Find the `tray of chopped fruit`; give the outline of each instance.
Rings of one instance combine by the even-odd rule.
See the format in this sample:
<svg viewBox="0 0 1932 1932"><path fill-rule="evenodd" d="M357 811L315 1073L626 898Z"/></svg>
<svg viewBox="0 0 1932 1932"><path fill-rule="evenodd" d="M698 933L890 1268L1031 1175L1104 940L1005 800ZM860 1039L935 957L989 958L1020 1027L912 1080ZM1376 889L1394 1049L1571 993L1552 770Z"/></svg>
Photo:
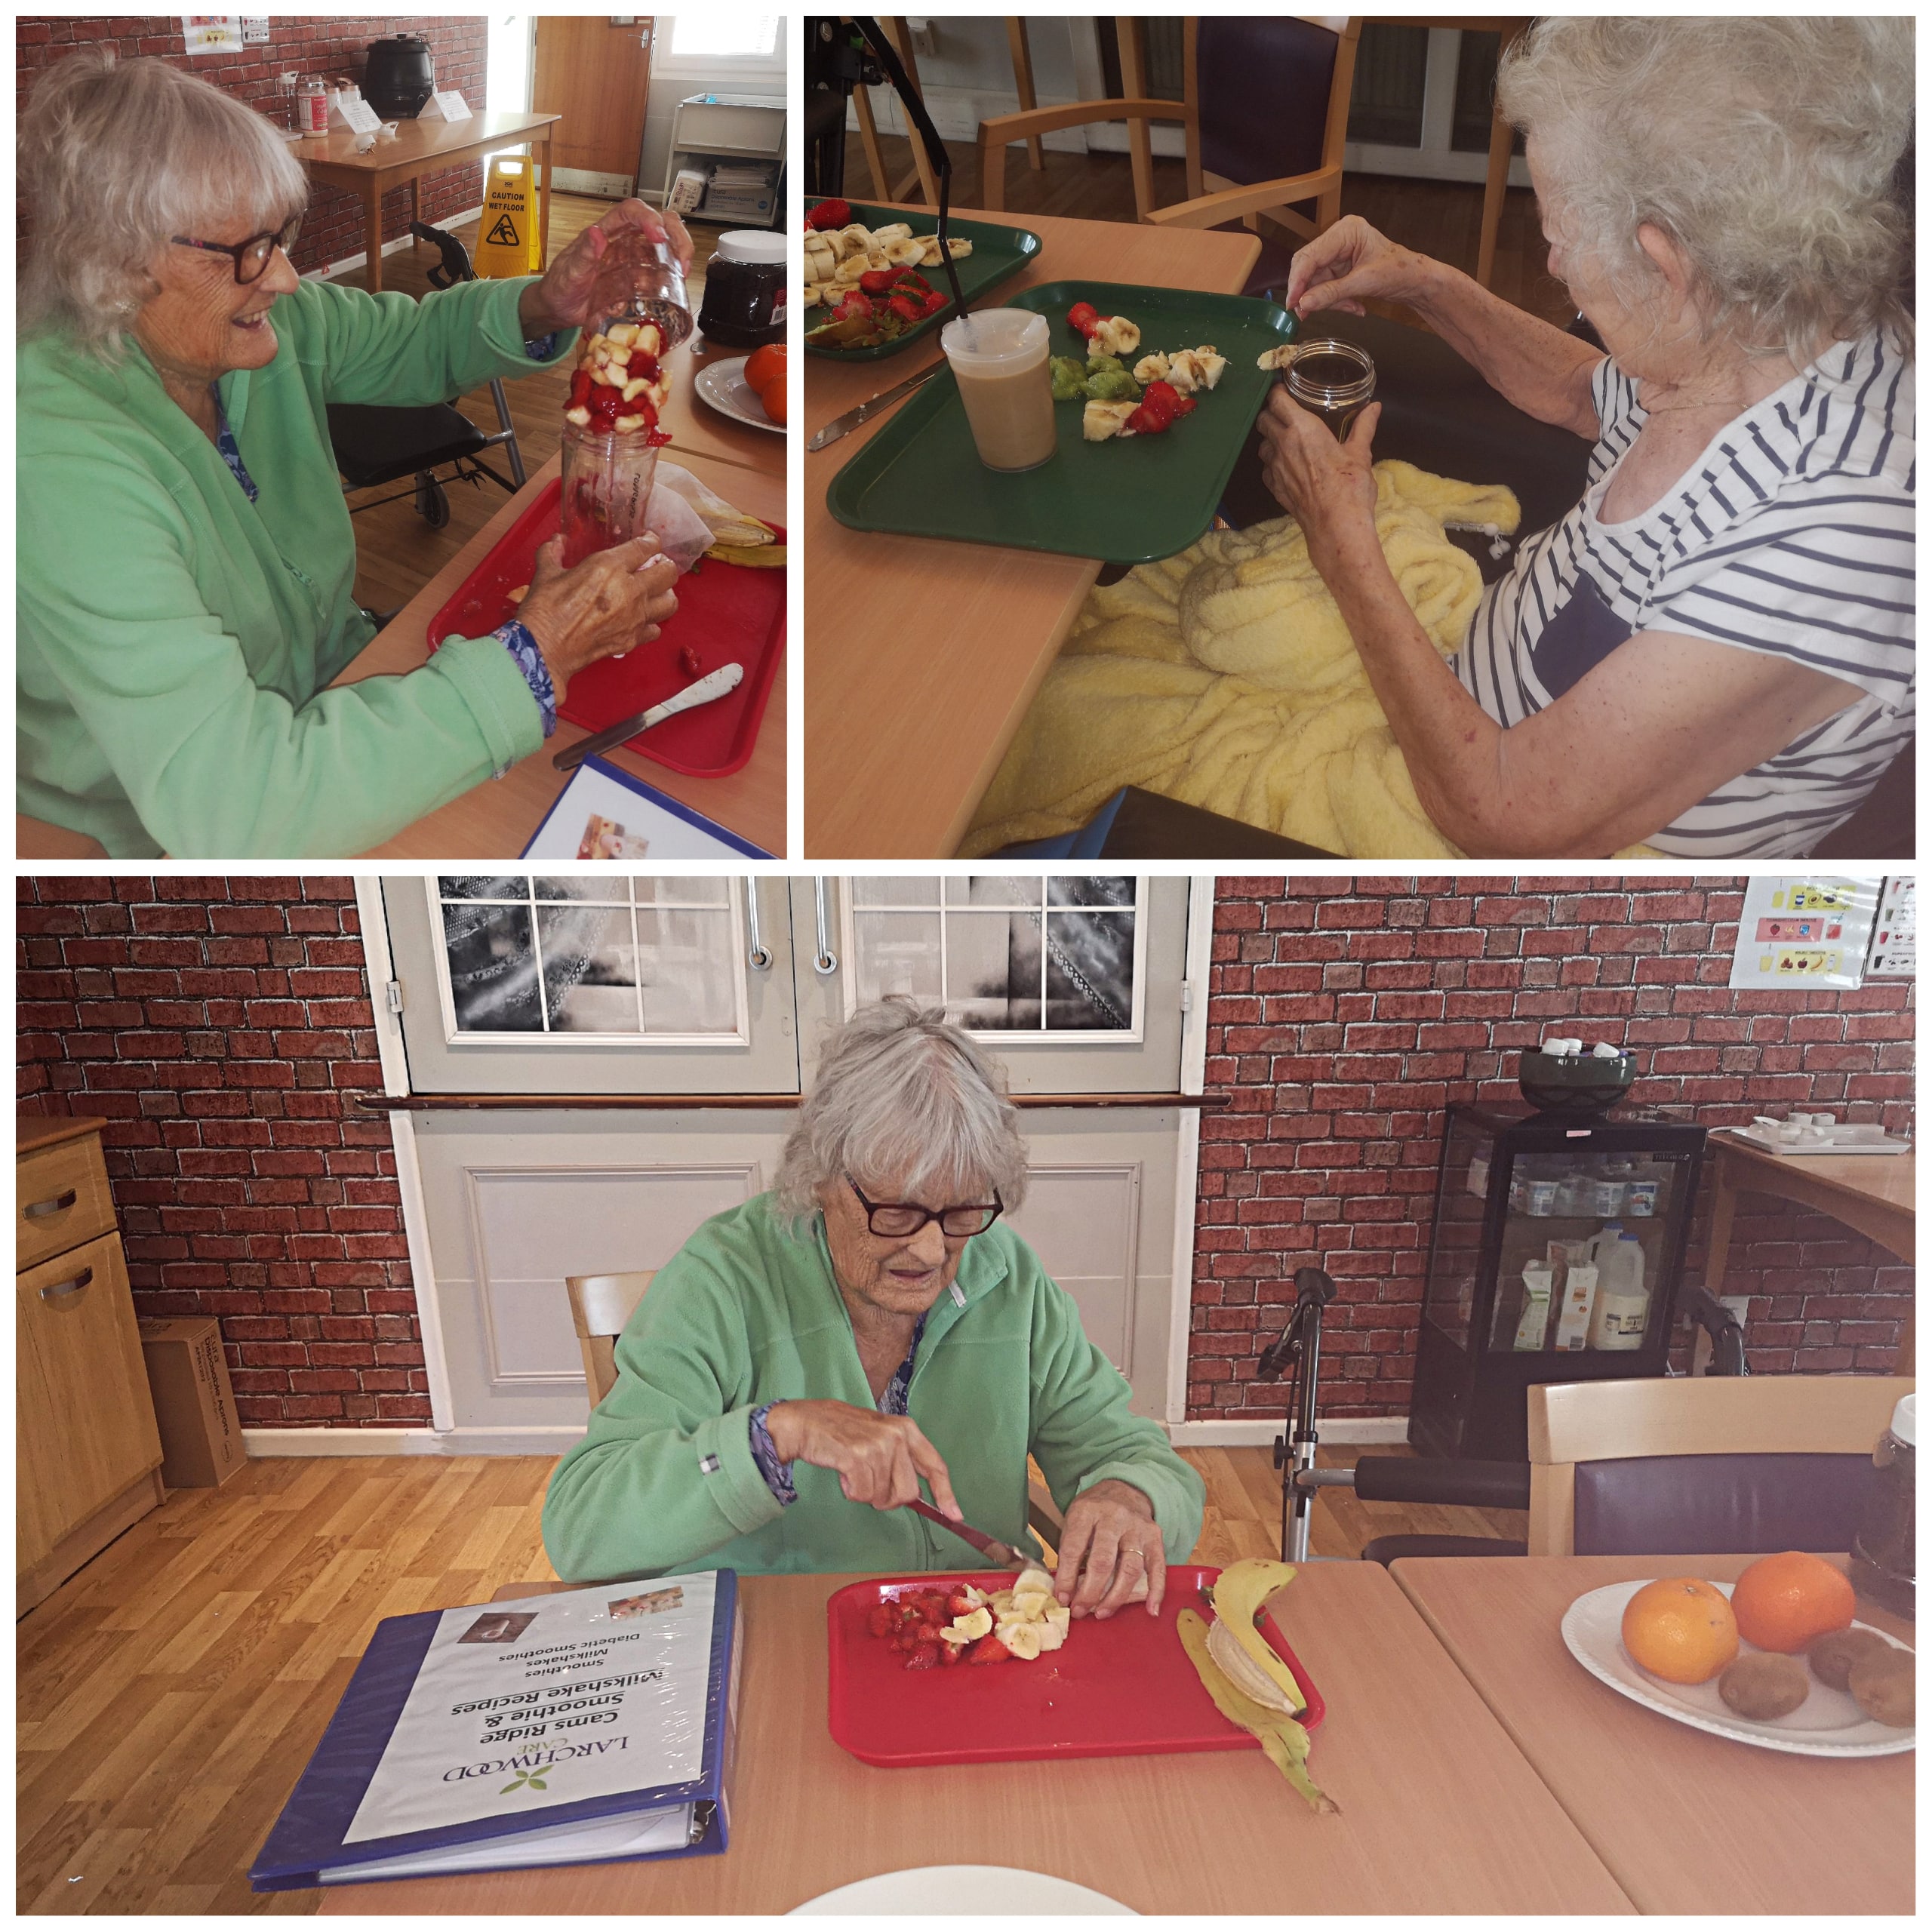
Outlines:
<svg viewBox="0 0 1932 1932"><path fill-rule="evenodd" d="M654 641L586 667L571 680L558 715L593 732L643 712L731 662L743 666L744 679L724 698L672 715L627 743L627 748L671 770L697 777L723 776L740 769L750 758L783 654L786 627L786 569L732 563L707 554L675 586L679 608ZM432 651L448 636L486 636L515 614L530 581L537 549L558 531L562 484L553 478L432 618L426 631ZM786 532L777 528L773 548L782 551Z"/></svg>
<svg viewBox="0 0 1932 1932"><path fill-rule="evenodd" d="M1043 1571L872 1579L841 1589L828 1600L829 1727L835 1742L863 1762L885 1767L1260 1749L1257 1739L1220 1715L1177 1631L1177 1611L1199 1606L1220 1572L1214 1566L1169 1565L1163 1609L1154 1617L1135 1603L1104 1621L1072 1617L1051 1598L1052 1580ZM1306 1703L1300 1722L1312 1731L1325 1715L1321 1694L1272 1617L1257 1624L1263 1639L1287 1666Z"/></svg>
<svg viewBox="0 0 1932 1932"><path fill-rule="evenodd" d="M1211 528L1229 475L1276 377L1270 358L1294 335L1295 321L1269 300L1192 291L1069 281L1027 288L1004 297L1001 306L1038 312L1049 321L1057 448L1046 463L1023 472L997 472L980 463L952 374L939 374L897 411L832 479L826 503L837 520L854 528L1048 551L1132 565L1183 551Z"/></svg>
<svg viewBox="0 0 1932 1932"><path fill-rule="evenodd" d="M851 361L878 359L900 352L915 340L936 331L955 311L949 278L940 254L935 214L823 198L810 202L801 253L806 351ZM949 219L948 228L954 266L968 305L1035 260L1043 248L1039 235L1024 228Z"/></svg>

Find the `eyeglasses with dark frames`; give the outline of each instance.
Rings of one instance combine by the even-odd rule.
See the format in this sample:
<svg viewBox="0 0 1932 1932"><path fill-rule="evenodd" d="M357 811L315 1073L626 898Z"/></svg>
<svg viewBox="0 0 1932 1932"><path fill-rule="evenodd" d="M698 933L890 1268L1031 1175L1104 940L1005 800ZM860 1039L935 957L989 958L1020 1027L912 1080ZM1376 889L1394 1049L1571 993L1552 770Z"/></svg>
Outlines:
<svg viewBox="0 0 1932 1932"><path fill-rule="evenodd" d="M844 1178L867 1214L869 1230L875 1236L903 1239L918 1234L930 1223L937 1220L945 1236L961 1239L981 1233L991 1226L1004 1210L996 1190L992 1204L955 1204L934 1211L912 1203L875 1203L868 1198L848 1174Z"/></svg>
<svg viewBox="0 0 1932 1932"><path fill-rule="evenodd" d="M292 249L300 230L303 217L297 215L278 231L266 231L235 245L222 244L177 235L171 238L174 244L229 257L233 263L235 282L245 286L260 278L266 272L275 249L279 248L285 254Z"/></svg>

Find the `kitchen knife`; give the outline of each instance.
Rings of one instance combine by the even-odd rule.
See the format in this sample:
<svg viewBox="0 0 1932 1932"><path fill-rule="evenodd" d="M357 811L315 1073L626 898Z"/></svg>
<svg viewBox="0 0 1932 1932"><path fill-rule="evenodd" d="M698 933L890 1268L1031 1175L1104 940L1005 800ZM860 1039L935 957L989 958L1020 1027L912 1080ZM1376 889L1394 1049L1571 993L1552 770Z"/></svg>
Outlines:
<svg viewBox="0 0 1932 1932"><path fill-rule="evenodd" d="M943 358L906 380L868 399L823 426L810 438L806 446L808 451L816 451L829 445L910 393L948 366Z"/></svg>
<svg viewBox="0 0 1932 1932"><path fill-rule="evenodd" d="M573 770L592 755L614 747L678 712L721 699L737 687L744 676L743 667L735 662L721 667L651 709L622 721L561 751L553 758L553 766L561 772Z"/></svg>
<svg viewBox="0 0 1932 1932"><path fill-rule="evenodd" d="M1031 1567L1032 1561L1003 1542L964 1523L949 1518L934 1506L920 1500L903 1506L944 1528L979 1550L995 1569Z"/></svg>

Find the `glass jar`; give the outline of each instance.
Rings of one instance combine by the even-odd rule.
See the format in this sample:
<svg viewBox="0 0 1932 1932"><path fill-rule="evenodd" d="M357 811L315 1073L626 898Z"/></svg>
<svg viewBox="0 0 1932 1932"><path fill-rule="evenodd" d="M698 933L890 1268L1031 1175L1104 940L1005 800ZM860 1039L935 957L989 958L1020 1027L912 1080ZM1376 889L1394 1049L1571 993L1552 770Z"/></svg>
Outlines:
<svg viewBox="0 0 1932 1932"><path fill-rule="evenodd" d="M1857 1592L1900 1616L1913 1618L1915 1599L1915 1395L1908 1395L1897 1403L1890 1427L1879 1437L1873 1456L1875 1472L1860 1523L1852 1540L1849 1574Z"/></svg>
<svg viewBox="0 0 1932 1932"><path fill-rule="evenodd" d="M629 229L611 240L601 260L590 296L589 310L593 319L586 331L605 331L614 323L649 321L662 331L663 349L675 348L690 337L694 327L682 271L669 243L651 241L641 230Z"/></svg>
<svg viewBox="0 0 1932 1932"><path fill-rule="evenodd" d="M568 569L599 551L647 534L647 512L659 454L659 445L648 432L603 431L565 422L562 443L561 531L564 539L563 566Z"/></svg>
<svg viewBox="0 0 1932 1932"><path fill-rule="evenodd" d="M1375 368L1371 357L1356 345L1337 339L1321 339L1300 345L1286 372L1286 385L1293 399L1322 418L1339 440L1346 440L1355 419L1373 398L1375 389Z"/></svg>
<svg viewBox="0 0 1932 1932"><path fill-rule="evenodd" d="M785 340L786 332L786 238L781 234L762 231L733 231L721 235L706 269L698 328L707 340L727 347L747 350Z"/></svg>

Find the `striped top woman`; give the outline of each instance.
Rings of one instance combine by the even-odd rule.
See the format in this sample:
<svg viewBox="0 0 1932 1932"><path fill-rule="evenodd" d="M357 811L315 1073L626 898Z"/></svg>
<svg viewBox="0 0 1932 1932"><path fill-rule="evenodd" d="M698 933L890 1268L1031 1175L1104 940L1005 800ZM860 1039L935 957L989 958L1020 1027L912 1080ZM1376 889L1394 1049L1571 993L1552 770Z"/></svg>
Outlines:
<svg viewBox="0 0 1932 1932"><path fill-rule="evenodd" d="M1547 19L1521 41L1498 82L1504 111L1524 130L1554 273L1603 339L1608 357L1349 218L1297 254L1287 296L1304 315L1377 297L1407 303L1518 407L1594 442L1585 497L1561 521L1524 543L1512 571L1486 593L1460 658L1444 666L1401 601L1373 539L1369 411L1346 447L1278 394L1262 424L1270 486L1303 523L1432 819L1471 856L1600 857L1638 842L1691 857L1804 856L1855 810L1914 729L1913 375L1907 224L1891 186L1912 125L1912 29L1909 19Z"/></svg>

